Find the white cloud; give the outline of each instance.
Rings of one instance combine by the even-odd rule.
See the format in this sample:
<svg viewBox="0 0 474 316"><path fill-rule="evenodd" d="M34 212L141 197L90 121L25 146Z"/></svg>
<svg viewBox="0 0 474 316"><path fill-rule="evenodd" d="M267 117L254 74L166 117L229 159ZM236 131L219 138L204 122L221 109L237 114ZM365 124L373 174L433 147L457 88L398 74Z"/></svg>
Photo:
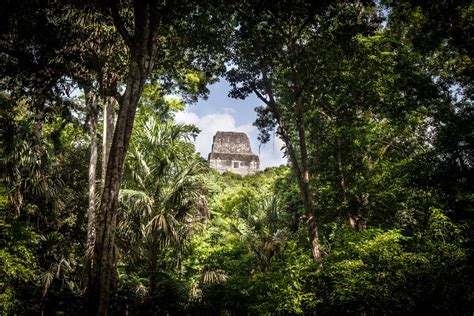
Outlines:
<svg viewBox="0 0 474 316"><path fill-rule="evenodd" d="M221 110L225 113L234 114L237 112L234 108L226 107Z"/></svg>
<svg viewBox="0 0 474 316"><path fill-rule="evenodd" d="M195 124L201 131L195 142L196 149L206 160L212 146L213 137L217 131L236 131L245 132L251 140L252 150L257 155L259 151L259 144L257 140L258 132L257 128L250 124L237 125L233 115L235 112L228 109L223 109L223 112L205 115L201 117L194 113L187 110L176 114L176 121L187 124ZM260 147L260 167L263 171L266 167L281 165L286 163L286 159L284 159L281 150L283 143L276 135L270 142Z"/></svg>

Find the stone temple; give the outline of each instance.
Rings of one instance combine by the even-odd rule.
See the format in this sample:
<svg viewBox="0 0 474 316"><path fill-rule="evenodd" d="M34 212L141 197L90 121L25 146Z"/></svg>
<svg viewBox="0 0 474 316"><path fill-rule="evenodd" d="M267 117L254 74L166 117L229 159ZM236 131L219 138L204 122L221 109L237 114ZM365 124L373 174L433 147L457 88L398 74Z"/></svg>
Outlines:
<svg viewBox="0 0 474 316"><path fill-rule="evenodd" d="M245 133L239 132L230 132L218 131L213 138L212 150L208 159L210 167L222 173L227 171L242 175L253 174L259 170L259 157L252 153L249 138Z"/></svg>

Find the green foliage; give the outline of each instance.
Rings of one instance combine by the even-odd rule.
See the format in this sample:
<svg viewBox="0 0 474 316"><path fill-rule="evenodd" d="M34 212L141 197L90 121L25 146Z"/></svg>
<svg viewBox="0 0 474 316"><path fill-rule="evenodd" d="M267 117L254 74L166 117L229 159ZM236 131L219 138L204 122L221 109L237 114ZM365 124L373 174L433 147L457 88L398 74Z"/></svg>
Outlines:
<svg viewBox="0 0 474 316"><path fill-rule="evenodd" d="M80 308L80 303L76 300L79 296L80 265L78 263L82 250L81 241L83 237L82 216L85 212L86 172L82 167L86 151L85 138L81 130L64 111L64 115L54 116L54 109L49 113L51 117L47 120L38 119L38 114L29 98L14 98L14 94L1 94L1 158L0 162L2 194L1 219L2 227L1 246L3 291L2 303L5 313L29 313L71 311L70 302Z"/></svg>
<svg viewBox="0 0 474 316"><path fill-rule="evenodd" d="M38 236L30 228L19 222L13 217L7 215L7 210L2 208L0 220L1 241L0 258L0 286L2 290L0 294L0 303L2 314L24 313L29 307L23 305L23 301L31 293L31 289L38 288L39 281L38 276L38 261L34 251L38 241Z"/></svg>
<svg viewBox="0 0 474 316"><path fill-rule="evenodd" d="M195 127L175 123L172 119L172 113L166 109L157 113L151 105L165 101L145 92L136 123L139 127L133 135L126 161L126 168L124 184L120 194L120 199L122 206L118 222L118 242L122 257L121 264L123 268L119 276L119 287L123 297L118 298L117 307L120 311L120 300L132 300L131 308L138 310L146 307L151 310L174 313L183 308L187 298L187 284L181 280L181 268L183 257L188 251L188 244L191 237L202 229L207 220L208 214L204 176L208 170L202 159L196 154L190 141L197 131ZM131 297L127 298L126 292L134 292Z"/></svg>
<svg viewBox="0 0 474 316"><path fill-rule="evenodd" d="M472 39L473 3L463 0L449 1L322 1L242 1L235 4L183 2L165 15L156 68L144 88L126 159L115 244L117 273L113 280L112 313L146 314L245 315L253 314L302 315L470 315L474 309L473 226ZM97 10L102 3L75 4L8 2L0 14L0 152L0 305L2 314L78 314L82 312L81 284L86 223L89 141L85 127L88 119L82 110L83 104L69 95L77 85L92 87L105 97L122 83L127 64L122 43L109 17ZM268 141L271 131L281 132L280 122L286 123L289 141L298 144L302 135L296 130L301 125L307 144L310 193L315 203L323 255L321 264L314 262L308 249L307 224L295 165L274 167L250 176L213 172L195 151L192 141L200 131L195 127L175 123L174 114L207 93L207 85L223 72L225 63L229 68L226 76L232 83L231 96L242 98L259 91L262 103L274 97L279 114L265 106L257 108L261 142ZM347 216L358 220L353 230L347 226ZM129 29L130 8L121 11ZM302 119L295 118L296 104L301 106ZM296 149L297 161L303 155Z"/></svg>
<svg viewBox="0 0 474 316"><path fill-rule="evenodd" d="M331 252L322 263L324 267L315 284L324 294L322 300L327 304L321 305L324 313L332 313L351 314L359 312L368 312L388 314L428 312L433 313L462 313L466 312L468 298L465 293L472 291L471 285L454 284L453 282L462 282L463 275L469 274L466 254L460 228L439 211L432 210L426 227L419 227L419 231L413 236L406 235L398 230L389 230L371 229L360 232L352 232L344 229L333 235L334 241L331 245Z"/></svg>
<svg viewBox="0 0 474 316"><path fill-rule="evenodd" d="M293 242L289 242L283 247L278 259L279 260L274 262L267 273L257 273L252 276L252 285L249 291L253 298L252 309L255 313L267 315L273 314L280 315L300 315L312 312L321 301L318 297L317 292L313 292L308 285L310 279L316 277L315 266L310 256Z"/></svg>
<svg viewBox="0 0 474 316"><path fill-rule="evenodd" d="M288 172L287 167L239 179L231 175L212 175L212 181L215 186L211 205L211 218L205 235L199 237L192 243L197 243L189 261L184 264L193 277L194 296L192 310L210 313L226 312L231 313L284 314L338 314L373 313L378 314L461 313L467 312L471 303L472 283L463 282L464 278L471 275L466 248L464 226L457 225L438 209L434 208L428 211L415 209L424 205L420 199L425 201L428 207L434 203L427 192L411 193L413 200L406 205L419 217L404 221L410 225L400 225L403 229L390 229L372 228L358 232L351 230L337 222L329 222L323 229L325 257L320 268L311 260L299 229L293 234L285 233L280 241L271 238L272 234L290 225L292 218L283 215L288 204L283 204L276 215L264 200L275 193L281 196L288 196ZM207 271L224 272L226 277L207 285L198 276ZM265 190L258 190L254 186L256 178Z"/></svg>
<svg viewBox="0 0 474 316"><path fill-rule="evenodd" d="M390 231L370 230L352 237L348 232L344 239L344 244L330 255L322 277L330 279L330 295L328 295L328 303L335 309L352 313L363 310L384 311L409 310L413 308L412 295L406 289L406 280L410 278L408 272L415 273L423 270L424 258L403 251L402 242L407 239L397 231Z"/></svg>

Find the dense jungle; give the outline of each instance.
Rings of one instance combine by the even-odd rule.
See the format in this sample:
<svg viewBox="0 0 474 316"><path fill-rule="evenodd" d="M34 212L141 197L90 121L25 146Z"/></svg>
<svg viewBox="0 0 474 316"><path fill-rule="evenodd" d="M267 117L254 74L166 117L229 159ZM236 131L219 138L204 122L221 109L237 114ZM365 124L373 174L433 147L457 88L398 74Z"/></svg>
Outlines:
<svg viewBox="0 0 474 316"><path fill-rule="evenodd" d="M6 0L0 11L0 307L2 315L472 315L474 311L473 102L474 3L464 0L249 1L99 0ZM259 142L264 144L279 136L288 163L245 176L213 170L193 145L200 128L176 120L178 114L209 95L209 86L219 81L227 81L231 98L257 97L255 125L260 132Z"/></svg>

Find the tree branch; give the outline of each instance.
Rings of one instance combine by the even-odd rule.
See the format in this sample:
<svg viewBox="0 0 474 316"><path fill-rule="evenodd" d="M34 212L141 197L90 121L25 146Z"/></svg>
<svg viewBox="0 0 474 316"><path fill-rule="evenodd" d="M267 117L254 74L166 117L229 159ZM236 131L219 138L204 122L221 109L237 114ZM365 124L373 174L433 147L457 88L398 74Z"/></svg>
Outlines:
<svg viewBox="0 0 474 316"><path fill-rule="evenodd" d="M259 92L254 83L252 83L251 86L252 91L255 93L258 98L268 106L270 101L268 100Z"/></svg>
<svg viewBox="0 0 474 316"><path fill-rule="evenodd" d="M114 24L117 30L122 37L124 41L128 47L131 47L131 36L127 30L126 30L124 22L121 16L120 15L118 7L118 1L114 0L109 0L109 5Z"/></svg>

